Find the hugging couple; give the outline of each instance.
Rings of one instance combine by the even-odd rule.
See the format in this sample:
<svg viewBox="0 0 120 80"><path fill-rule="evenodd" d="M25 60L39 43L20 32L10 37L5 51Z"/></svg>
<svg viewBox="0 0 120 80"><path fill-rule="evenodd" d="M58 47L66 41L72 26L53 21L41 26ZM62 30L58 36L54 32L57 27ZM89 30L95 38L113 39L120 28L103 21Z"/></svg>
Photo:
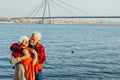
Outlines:
<svg viewBox="0 0 120 80"><path fill-rule="evenodd" d="M43 80L42 69L42 65L46 60L46 56L44 48L44 46L40 44L39 40L41 39L41 35L40 33L36 31L37 32L33 32L30 38L31 39L27 38L29 37L23 36L19 39L17 43L13 43L10 47L11 53L12 51L11 56L10 63L14 65L15 70L14 73L15 71L14 76L14 80Z"/></svg>

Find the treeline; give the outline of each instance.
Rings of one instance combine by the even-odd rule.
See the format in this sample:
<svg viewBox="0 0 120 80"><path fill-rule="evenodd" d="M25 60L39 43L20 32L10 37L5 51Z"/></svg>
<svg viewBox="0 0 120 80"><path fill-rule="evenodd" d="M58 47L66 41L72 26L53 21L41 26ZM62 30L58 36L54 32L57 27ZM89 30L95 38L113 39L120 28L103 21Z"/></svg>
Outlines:
<svg viewBox="0 0 120 80"><path fill-rule="evenodd" d="M20 23L40 23L42 21L40 20L35 19L31 19L19 18L12 18L0 17L0 22L7 22Z"/></svg>

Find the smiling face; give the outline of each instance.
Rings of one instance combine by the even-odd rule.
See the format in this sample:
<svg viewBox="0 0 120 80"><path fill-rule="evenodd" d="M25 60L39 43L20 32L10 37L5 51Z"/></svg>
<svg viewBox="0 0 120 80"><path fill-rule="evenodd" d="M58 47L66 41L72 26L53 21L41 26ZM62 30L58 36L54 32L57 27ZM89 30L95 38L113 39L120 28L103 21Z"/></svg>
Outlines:
<svg viewBox="0 0 120 80"><path fill-rule="evenodd" d="M28 45L28 40L24 39L22 43L21 44L22 47L27 47Z"/></svg>
<svg viewBox="0 0 120 80"><path fill-rule="evenodd" d="M22 36L18 41L18 45L22 46L23 48L28 46L29 42L29 38L25 36Z"/></svg>
<svg viewBox="0 0 120 80"><path fill-rule="evenodd" d="M38 41L39 41L38 36L33 34L30 39L30 44L32 45L36 45Z"/></svg>

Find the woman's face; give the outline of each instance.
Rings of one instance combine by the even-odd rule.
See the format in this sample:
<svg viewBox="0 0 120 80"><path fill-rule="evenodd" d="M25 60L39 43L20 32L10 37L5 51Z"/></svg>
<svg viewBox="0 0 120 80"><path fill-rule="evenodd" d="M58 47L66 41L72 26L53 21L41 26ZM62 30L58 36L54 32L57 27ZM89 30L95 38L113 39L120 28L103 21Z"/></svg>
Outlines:
<svg viewBox="0 0 120 80"><path fill-rule="evenodd" d="M29 43L28 44L28 40L24 39L21 45L21 46L26 47L27 47Z"/></svg>

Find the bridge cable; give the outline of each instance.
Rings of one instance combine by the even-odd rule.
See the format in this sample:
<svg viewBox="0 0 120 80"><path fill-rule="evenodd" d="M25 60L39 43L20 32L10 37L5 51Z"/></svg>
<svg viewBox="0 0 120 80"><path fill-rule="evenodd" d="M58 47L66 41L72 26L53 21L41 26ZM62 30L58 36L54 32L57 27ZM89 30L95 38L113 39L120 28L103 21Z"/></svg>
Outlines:
<svg viewBox="0 0 120 80"><path fill-rule="evenodd" d="M60 2L56 2L56 3L62 10L63 11L64 10L67 14L69 12L70 13L68 14L73 13L73 10L72 12L70 8L66 8L70 6L67 6L64 4ZM67 16L68 16L69 15L67 15Z"/></svg>
<svg viewBox="0 0 120 80"><path fill-rule="evenodd" d="M61 6L59 4L52 0L51 0L53 5L52 7L54 8L54 9L58 14L63 15L63 13L60 11L59 8L56 7L56 4L57 6ZM55 7L54 7L55 6Z"/></svg>
<svg viewBox="0 0 120 80"><path fill-rule="evenodd" d="M84 13L87 15L91 15L85 11L75 7L71 5L60 0L57 0L60 2L66 5L67 6L68 6L74 9Z"/></svg>
<svg viewBox="0 0 120 80"><path fill-rule="evenodd" d="M59 6L62 10L63 12L63 10L66 11L67 13L72 10L69 10L69 9L65 7L65 5L58 2L55 2L54 0L55 5L56 3L58 7ZM63 8L64 8L65 9L63 9Z"/></svg>
<svg viewBox="0 0 120 80"><path fill-rule="evenodd" d="M31 12L29 16L33 15L35 12L37 14L40 10L44 4L45 1L43 1L45 0L41 1L41 3ZM40 7L40 5L41 5L41 6Z"/></svg>

